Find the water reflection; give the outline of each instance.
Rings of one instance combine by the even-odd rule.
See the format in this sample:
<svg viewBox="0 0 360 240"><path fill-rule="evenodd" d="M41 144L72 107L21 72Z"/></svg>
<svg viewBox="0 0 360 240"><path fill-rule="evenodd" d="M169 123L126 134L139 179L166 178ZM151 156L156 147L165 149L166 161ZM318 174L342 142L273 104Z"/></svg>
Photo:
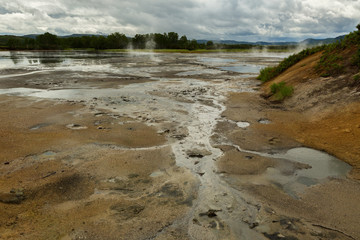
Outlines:
<svg viewBox="0 0 360 240"><path fill-rule="evenodd" d="M63 62L64 62L65 58L60 55L55 54L52 52L40 52L28 53L12 51L10 53L10 58L14 66L24 66L39 65L39 64L56 66ZM7 65L10 67L12 66Z"/></svg>
<svg viewBox="0 0 360 240"><path fill-rule="evenodd" d="M48 70L56 68L71 68L75 66L80 67L87 67L91 65L96 66L102 66L110 64L118 64L127 55L124 53L116 53L98 52L76 51L36 51L32 52L16 51L9 52L0 52L0 70L9 69L44 70ZM131 55L131 57L136 58L149 58L152 56L141 56Z"/></svg>
<svg viewBox="0 0 360 240"><path fill-rule="evenodd" d="M21 59L19 55L15 52L11 51L10 53L10 57L13 62L15 65L21 62Z"/></svg>

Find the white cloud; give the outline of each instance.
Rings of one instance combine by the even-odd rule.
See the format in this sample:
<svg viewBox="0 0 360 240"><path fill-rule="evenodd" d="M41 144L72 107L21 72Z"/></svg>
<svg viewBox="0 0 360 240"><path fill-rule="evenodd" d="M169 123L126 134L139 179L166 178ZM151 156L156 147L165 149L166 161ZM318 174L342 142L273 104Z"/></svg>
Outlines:
<svg viewBox="0 0 360 240"><path fill-rule="evenodd" d="M192 0L124 0L120 1L114 0L52 0L45 1L37 0L0 0L0 34L17 34L42 33L46 31L61 35L73 33L110 33L118 31L131 36L137 33L164 32L175 31L181 35L186 34L188 38L207 39L261 40L275 40L285 38L300 40L309 37L327 37L340 35L354 30L356 25L360 22L360 0L335 0L331 1L323 0L274 0L270 1L260 0Z"/></svg>

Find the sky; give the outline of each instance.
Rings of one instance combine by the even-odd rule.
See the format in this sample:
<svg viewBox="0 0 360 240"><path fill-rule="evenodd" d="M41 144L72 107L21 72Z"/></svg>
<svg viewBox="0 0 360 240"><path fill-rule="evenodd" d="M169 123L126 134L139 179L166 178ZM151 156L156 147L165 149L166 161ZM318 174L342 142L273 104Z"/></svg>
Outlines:
<svg viewBox="0 0 360 240"><path fill-rule="evenodd" d="M225 40L252 41L299 41L309 38L321 38L334 37L354 31L360 22L360 0L45 0L0 0L0 34L24 35L29 34L40 34L48 32L58 35L79 34L109 34L115 32L120 32L132 37L136 34L153 33L176 32L181 36L185 35L190 39Z"/></svg>

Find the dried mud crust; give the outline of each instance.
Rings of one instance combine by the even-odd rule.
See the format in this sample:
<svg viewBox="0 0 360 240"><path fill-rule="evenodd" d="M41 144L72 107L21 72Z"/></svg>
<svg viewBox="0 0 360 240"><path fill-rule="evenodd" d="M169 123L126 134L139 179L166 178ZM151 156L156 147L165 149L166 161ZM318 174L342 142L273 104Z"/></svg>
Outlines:
<svg viewBox="0 0 360 240"><path fill-rule="evenodd" d="M212 141L225 152L223 157L219 159L217 165L227 182L233 187L253 197L262 204L257 216L257 221L249 225L270 239L359 239L360 233L354 221L360 217L358 208L359 186L360 142L356 140L360 135L359 121L360 117L360 110L356 95L351 95L352 90L346 89L343 93L350 97L346 99L334 98L339 105L320 101L316 108L312 108L308 100L295 105L295 101L299 101L299 97L303 92L294 95L295 100L291 99L282 104L274 104L263 98L257 93L229 93L226 109L222 114L223 119L218 124ZM297 198L290 196L280 187L268 181L253 181L251 177L261 174L269 168L277 168L285 163L271 158L262 157L252 153L252 151L274 153L300 146L305 146L325 151L352 165L353 169L349 174L347 179L329 179L326 183L318 184L308 188ZM248 122L250 126L243 128L237 127L236 122ZM332 94L328 92L319 96L319 100L325 97L330 99ZM289 169L306 168L306 166L294 166ZM314 90L309 88L308 95ZM243 152L238 149L246 150L250 152ZM323 85L320 80L318 86Z"/></svg>
<svg viewBox="0 0 360 240"><path fill-rule="evenodd" d="M115 117L110 113L103 112L99 114L93 112L80 103L57 103L13 96L0 96L4 114L1 115L0 128L1 148L7 151L1 151L0 180L0 239L140 239L159 236L186 236L186 231L177 229L173 224L184 216L192 205L192 201L196 197L197 181L189 171L176 166L171 147L165 145L165 138L153 128L127 117ZM149 176L154 172L159 172L155 177Z"/></svg>

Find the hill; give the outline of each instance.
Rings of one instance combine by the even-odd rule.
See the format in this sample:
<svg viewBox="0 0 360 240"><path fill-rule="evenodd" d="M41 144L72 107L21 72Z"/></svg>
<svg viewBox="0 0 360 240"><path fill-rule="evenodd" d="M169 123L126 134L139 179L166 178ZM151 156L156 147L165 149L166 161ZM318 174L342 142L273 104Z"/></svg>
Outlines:
<svg viewBox="0 0 360 240"><path fill-rule="evenodd" d="M345 36L344 34L343 36L339 36L334 38L318 39L309 38L299 42L291 41L279 41L275 42L261 41L253 42L245 41L225 40L211 40L211 41L218 44L235 45L245 44L250 45L272 46L296 45L311 45L311 46L327 44L333 43L342 40ZM200 44L205 44L210 40L206 40L202 39L203 40L198 40L196 41Z"/></svg>
<svg viewBox="0 0 360 240"><path fill-rule="evenodd" d="M358 25L359 30L346 35L340 42L331 44L321 48L307 49L297 55L290 56L277 66L268 68L262 71L262 78L265 74L274 73L262 86L262 96L272 103L280 104L286 114L274 116L274 118L281 118L281 123L275 124L274 129L278 128L304 145L323 150L340 158L353 166L352 177L360 180L360 71L360 25ZM292 96L286 96L281 103L274 87L281 85L288 87L293 90Z"/></svg>
<svg viewBox="0 0 360 240"><path fill-rule="evenodd" d="M340 41L345 38L345 35L344 35L334 38L318 39L309 38L304 40L300 42L299 43L299 44L308 45L317 45L330 44L335 42Z"/></svg>

